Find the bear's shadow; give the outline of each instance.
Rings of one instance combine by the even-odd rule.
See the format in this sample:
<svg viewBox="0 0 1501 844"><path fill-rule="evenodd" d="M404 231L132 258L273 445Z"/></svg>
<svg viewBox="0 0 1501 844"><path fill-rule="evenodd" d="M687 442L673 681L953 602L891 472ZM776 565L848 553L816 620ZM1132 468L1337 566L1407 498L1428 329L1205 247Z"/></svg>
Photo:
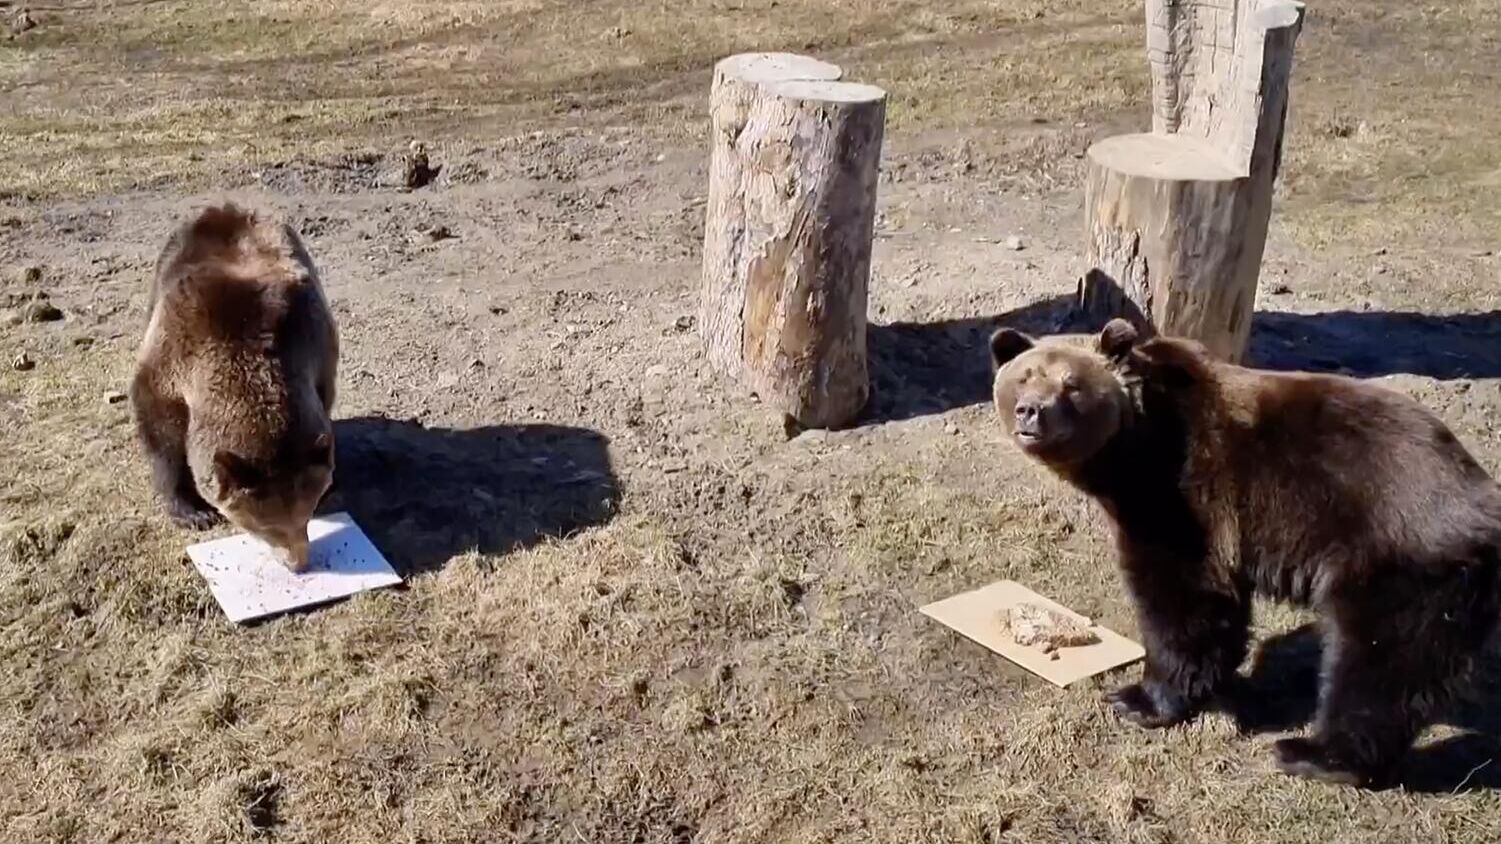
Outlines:
<svg viewBox="0 0 1501 844"><path fill-rule="evenodd" d="M1427 793L1453 793L1501 788L1501 653L1493 648L1477 668L1474 678L1455 706L1438 720L1441 725L1455 729L1454 734L1439 739L1423 738L1405 760L1400 784L1408 791ZM1265 640L1255 652L1248 675L1241 679L1228 707L1240 730L1249 733L1265 733L1297 730L1313 721L1317 704L1322 646L1317 625L1310 624Z"/></svg>
<svg viewBox="0 0 1501 844"><path fill-rule="evenodd" d="M504 553L608 521L617 510L619 491L603 434L583 429L549 425L504 425L462 429L427 428L419 423L370 417L335 421L336 463L334 486L319 508L320 513L348 511L403 577L437 569L456 556L472 550L488 555Z"/></svg>

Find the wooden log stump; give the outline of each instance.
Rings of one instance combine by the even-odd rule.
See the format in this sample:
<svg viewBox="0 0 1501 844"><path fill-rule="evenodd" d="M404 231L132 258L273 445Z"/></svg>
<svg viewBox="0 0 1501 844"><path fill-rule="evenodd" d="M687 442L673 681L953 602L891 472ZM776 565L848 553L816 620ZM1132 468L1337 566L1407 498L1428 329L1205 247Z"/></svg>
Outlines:
<svg viewBox="0 0 1501 844"><path fill-rule="evenodd" d="M1287 0L1229 3L1224 0L1147 0L1148 44L1153 80L1153 133L1110 137L1092 146L1087 153L1086 200L1089 271L1079 283L1080 309L1097 320L1124 315L1142 330L1196 339L1220 358L1240 362L1246 351L1281 150L1293 53L1303 18L1303 4Z"/></svg>
<svg viewBox="0 0 1501 844"><path fill-rule="evenodd" d="M719 62L711 95L712 144L699 330L714 369L734 379L803 428L837 428L854 421L869 398L869 382L866 347L866 310L879 160L884 128L885 92L873 86L839 81L841 69L806 57L784 54L745 54Z"/></svg>

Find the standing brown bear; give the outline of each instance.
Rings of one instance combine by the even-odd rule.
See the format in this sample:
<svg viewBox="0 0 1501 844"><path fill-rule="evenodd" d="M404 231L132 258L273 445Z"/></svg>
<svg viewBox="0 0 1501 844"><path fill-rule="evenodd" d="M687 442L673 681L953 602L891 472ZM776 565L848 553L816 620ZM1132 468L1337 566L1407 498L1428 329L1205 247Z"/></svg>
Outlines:
<svg viewBox="0 0 1501 844"><path fill-rule="evenodd" d="M1100 503L1113 522L1121 571L1136 606L1146 654L1142 680L1108 695L1117 714L1145 727L1164 727L1191 719L1222 692L1246 655L1252 593L1313 607L1321 614L1324 645L1319 708L1312 737L1280 739L1275 748L1278 766L1286 772L1323 780L1379 787L1392 784L1409 746L1451 698L1501 618L1501 489L1438 419L1413 400L1390 390L1343 377L1260 371L1213 361L1199 344L1169 337L1141 341L1129 322L1113 320L1092 349L1002 329L991 337L995 403L1005 431L1018 448Z"/></svg>
<svg viewBox="0 0 1501 844"><path fill-rule="evenodd" d="M223 518L267 543L293 572L303 571L309 563L308 521L333 480L334 445L330 411L334 402L338 346L336 327L314 266L298 234L287 224L232 204L203 208L174 231L160 255L152 288L150 316L130 391L139 437L150 462L155 486L174 522L200 530Z"/></svg>

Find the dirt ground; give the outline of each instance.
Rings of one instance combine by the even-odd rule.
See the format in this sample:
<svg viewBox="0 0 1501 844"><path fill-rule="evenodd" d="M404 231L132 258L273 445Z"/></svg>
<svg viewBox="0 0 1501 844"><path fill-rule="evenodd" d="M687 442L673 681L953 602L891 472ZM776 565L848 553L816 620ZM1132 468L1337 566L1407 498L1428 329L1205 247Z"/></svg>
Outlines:
<svg viewBox="0 0 1501 844"><path fill-rule="evenodd" d="M1147 121L1140 6L1120 0L775 0L392 2L43 0L30 7L36 27L0 42L0 302L20 306L44 292L60 319L0 326L0 839L18 842L817 842L1496 842L1501 829L1501 683L1489 683L1413 756L1404 790L1370 794L1291 780L1272 771L1269 741L1308 720L1317 654L1303 613L1264 606L1247 683L1284 718L1249 726L1221 714L1160 734L1118 723L1097 700L1137 668L1060 692L917 614L922 603L1009 576L1134 636L1101 522L1081 500L1009 451L990 418L984 333L1001 320L1036 331L1064 330L1082 253L1079 157L1091 139ZM1257 363L1379 378L1430 403L1492 472L1501 472L1501 112L1491 106L1501 85L1501 7L1491 0L1396 5L1370 0L1312 2L1297 61L1287 151L1252 340ZM283 209L299 224L323 270L342 333L338 487L326 509L349 509L408 578L405 587L241 629L228 624L183 555L189 541L155 507L122 396L142 326L150 266L176 215L224 191ZM778 419L709 375L693 332L704 197L707 72L716 58L742 49L792 49L822 56L891 91L872 292L874 401L856 429L787 437ZM442 169L432 186L400 188L400 153L419 138Z"/></svg>

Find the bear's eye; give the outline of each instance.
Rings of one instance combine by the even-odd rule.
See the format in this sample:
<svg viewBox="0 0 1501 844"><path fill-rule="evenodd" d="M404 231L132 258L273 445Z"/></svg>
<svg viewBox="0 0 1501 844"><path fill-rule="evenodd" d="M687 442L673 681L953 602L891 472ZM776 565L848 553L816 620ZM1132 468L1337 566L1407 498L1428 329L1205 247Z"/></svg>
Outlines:
<svg viewBox="0 0 1501 844"><path fill-rule="evenodd" d="M1081 384L1076 378L1066 378L1063 382L1062 387L1064 391L1069 394L1077 394L1081 389Z"/></svg>

